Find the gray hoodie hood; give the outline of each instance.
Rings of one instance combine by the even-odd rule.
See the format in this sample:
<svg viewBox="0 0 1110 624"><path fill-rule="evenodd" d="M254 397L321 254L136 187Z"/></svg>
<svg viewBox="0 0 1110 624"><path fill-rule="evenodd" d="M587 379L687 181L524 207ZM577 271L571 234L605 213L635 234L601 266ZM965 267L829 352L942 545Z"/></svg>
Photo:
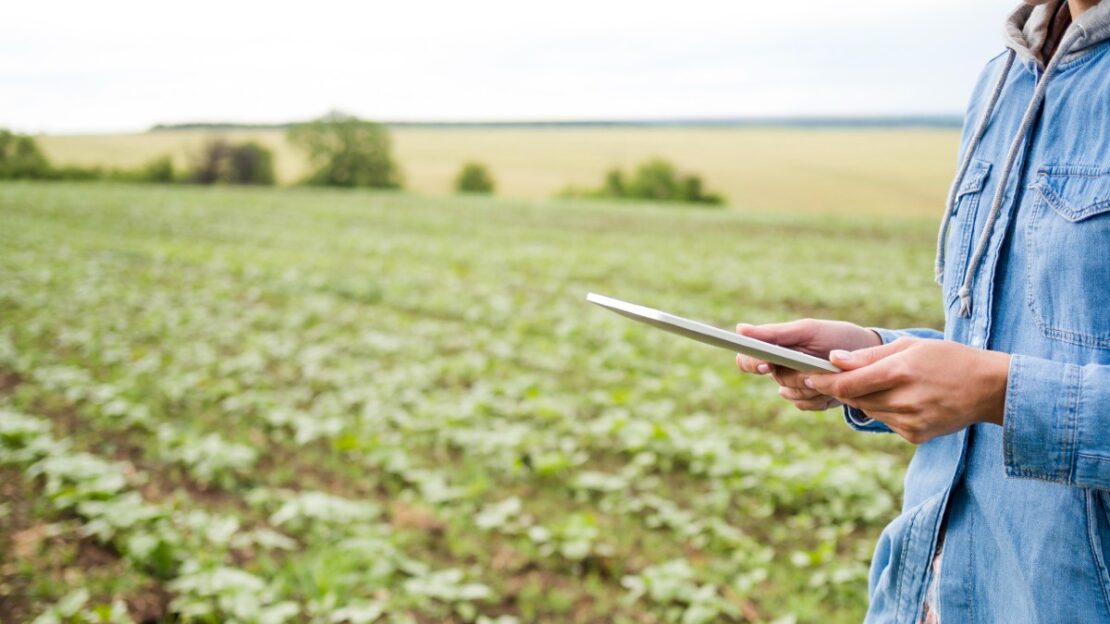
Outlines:
<svg viewBox="0 0 1110 624"><path fill-rule="evenodd" d="M1049 26L1059 7L1065 0L1043 0L1039 2L1028 2L1017 7L1007 19L1004 30L1004 37L1007 47L1015 51L1022 60L1036 62L1043 66L1045 62L1040 53L1048 34ZM1110 0L1106 0L1086 11L1069 27L1065 36L1077 30L1083 30L1084 36L1073 45L1062 60L1066 62L1081 55L1090 48L1110 38Z"/></svg>

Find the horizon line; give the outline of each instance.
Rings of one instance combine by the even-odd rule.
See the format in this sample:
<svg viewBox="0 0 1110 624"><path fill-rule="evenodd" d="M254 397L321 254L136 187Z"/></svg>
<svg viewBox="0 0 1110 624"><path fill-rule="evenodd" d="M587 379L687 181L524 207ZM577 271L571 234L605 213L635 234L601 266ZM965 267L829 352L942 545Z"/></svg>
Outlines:
<svg viewBox="0 0 1110 624"><path fill-rule="evenodd" d="M908 114L904 115L837 115L670 117L631 119L607 118L507 120L383 120L378 122L387 127L404 128L529 128L610 127L751 127L755 126L788 127L928 127L960 128L963 123L963 116L956 114ZM149 128L147 132L171 130L210 129L285 129L299 122L263 123L212 121L192 121L177 123L159 123Z"/></svg>

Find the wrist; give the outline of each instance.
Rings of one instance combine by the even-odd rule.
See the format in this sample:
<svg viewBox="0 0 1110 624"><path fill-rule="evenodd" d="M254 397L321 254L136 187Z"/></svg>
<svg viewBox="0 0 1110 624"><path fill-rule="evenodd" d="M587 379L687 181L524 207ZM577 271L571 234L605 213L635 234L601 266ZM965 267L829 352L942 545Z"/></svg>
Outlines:
<svg viewBox="0 0 1110 624"><path fill-rule="evenodd" d="M988 389L983 403L984 411L979 421L1003 426L1005 406L1011 356L1006 353L990 351L983 351L985 365L983 369L985 376L983 387Z"/></svg>

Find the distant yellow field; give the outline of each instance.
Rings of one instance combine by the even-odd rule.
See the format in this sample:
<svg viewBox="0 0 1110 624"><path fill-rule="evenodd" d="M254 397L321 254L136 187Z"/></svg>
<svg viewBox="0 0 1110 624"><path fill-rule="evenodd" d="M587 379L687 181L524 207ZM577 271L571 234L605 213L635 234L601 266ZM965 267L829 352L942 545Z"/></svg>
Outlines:
<svg viewBox="0 0 1110 624"><path fill-rule="evenodd" d="M608 128L569 129L516 129L456 128L448 129L394 129L395 153L404 171L407 188L421 193L441 194L450 192L453 178L464 160L475 159L488 163L497 181L499 195L526 198L547 198L569 185L598 186L605 170L614 166L628 168L647 157L660 156L670 159L681 169L702 174L709 189L724 193L732 206L744 210L928 216L939 215L947 185L953 172L958 133L953 130L915 129ZM278 179L283 184L293 183L305 173L305 162L278 131L173 131L120 135L42 136L39 141L52 160L62 164L132 166L167 153L182 167L205 140L214 136L256 140L274 148Z"/></svg>

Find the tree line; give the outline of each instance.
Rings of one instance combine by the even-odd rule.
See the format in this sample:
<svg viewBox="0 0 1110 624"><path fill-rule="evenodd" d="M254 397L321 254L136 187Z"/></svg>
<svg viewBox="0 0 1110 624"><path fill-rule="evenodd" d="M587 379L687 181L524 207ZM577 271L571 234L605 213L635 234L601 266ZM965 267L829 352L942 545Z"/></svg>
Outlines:
<svg viewBox="0 0 1110 624"><path fill-rule="evenodd" d="M191 156L188 168L178 169L171 155L159 156L135 168L110 168L69 165L59 166L50 162L33 137L0 129L0 179L63 180L106 180L124 182L248 185L274 185L275 180L273 151L255 141L232 142L222 137L210 140ZM285 134L289 144L303 153L309 165L309 174L300 182L306 185L355 188L403 189L404 176L393 155L392 140L386 127L381 124L334 112L314 120L290 125ZM618 169L609 170L598 188L569 187L558 194L563 197L623 198L668 202L723 204L723 196L705 191L701 176L678 171L673 164L660 158L653 158L641 164L628 175ZM485 164L474 160L463 164L454 180L455 191L466 193L493 193L496 187L494 176Z"/></svg>

